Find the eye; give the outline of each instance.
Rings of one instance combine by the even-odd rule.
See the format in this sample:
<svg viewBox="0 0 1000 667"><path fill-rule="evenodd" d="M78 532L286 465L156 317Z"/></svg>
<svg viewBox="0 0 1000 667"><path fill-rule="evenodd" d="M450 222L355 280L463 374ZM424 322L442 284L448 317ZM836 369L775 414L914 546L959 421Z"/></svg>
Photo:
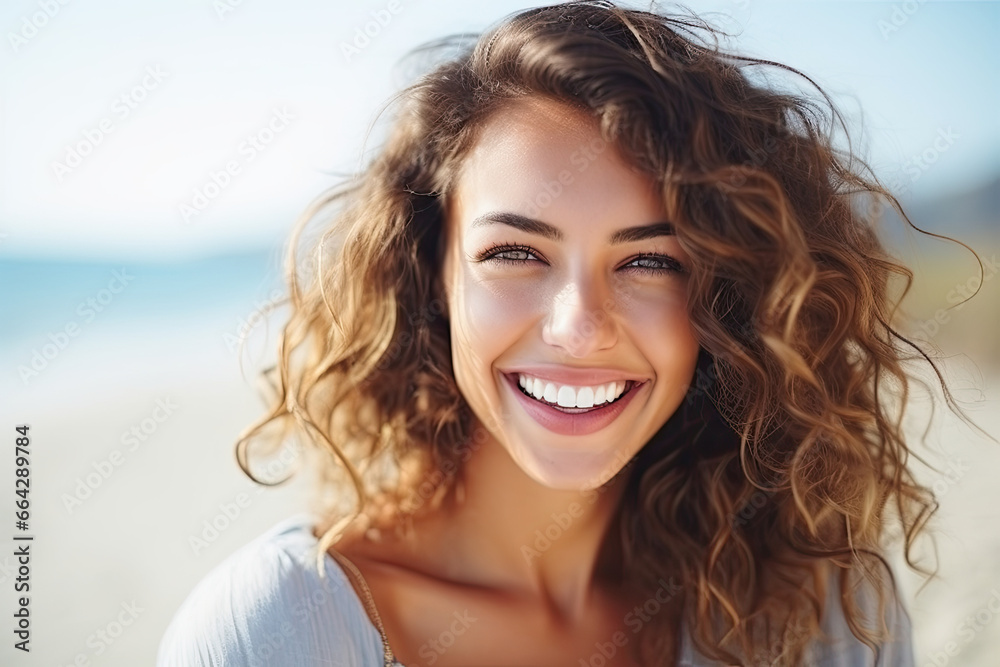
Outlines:
<svg viewBox="0 0 1000 667"><path fill-rule="evenodd" d="M629 269L652 275L659 275L671 273L680 274L686 274L687 270L681 263L669 256L652 253L643 253L633 258L628 265L622 267L622 269ZM533 255L537 257L538 253L531 247L519 244L507 243L499 243L491 246L477 255L475 258L477 262L489 262L514 265L523 264L530 260L523 258L513 258L508 255Z"/></svg>
<svg viewBox="0 0 1000 667"><path fill-rule="evenodd" d="M527 254L537 254L534 250L528 246L517 244L501 243L492 245L477 256L476 260L480 262L492 262L510 264L519 264L528 260L522 259L514 259L506 257L501 257L501 255L522 253Z"/></svg>
<svg viewBox="0 0 1000 667"><path fill-rule="evenodd" d="M636 262L656 262L660 264L660 267L639 266L635 267L637 270L649 273L656 274L671 272L679 274L687 274L687 269L679 262L671 257L664 255L649 253L644 253L633 259L629 266Z"/></svg>

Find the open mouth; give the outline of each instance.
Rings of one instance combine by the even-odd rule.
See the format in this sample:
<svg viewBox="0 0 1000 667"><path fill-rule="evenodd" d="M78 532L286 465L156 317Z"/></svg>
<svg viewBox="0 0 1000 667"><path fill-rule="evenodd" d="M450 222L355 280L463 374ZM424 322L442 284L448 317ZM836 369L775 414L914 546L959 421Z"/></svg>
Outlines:
<svg viewBox="0 0 1000 667"><path fill-rule="evenodd" d="M554 409L570 414L575 414L598 411L608 407L620 401L624 398L636 387L644 383L631 380L627 380L622 394L612 401L606 401L598 405L586 408L575 407L571 408L561 406L554 402L550 402L544 399L540 399L527 392L520 385L516 376L510 376L506 376L511 380L515 388L530 399Z"/></svg>

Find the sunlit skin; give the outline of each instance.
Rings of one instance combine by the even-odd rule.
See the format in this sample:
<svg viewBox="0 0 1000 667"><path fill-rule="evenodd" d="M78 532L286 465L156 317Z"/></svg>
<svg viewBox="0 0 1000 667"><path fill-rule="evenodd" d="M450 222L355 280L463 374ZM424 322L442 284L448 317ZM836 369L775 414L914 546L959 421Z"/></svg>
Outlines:
<svg viewBox="0 0 1000 667"><path fill-rule="evenodd" d="M394 651L420 665L419 647L443 628L455 609L473 608L480 618L435 664L476 664L475 660L534 659L540 664L575 664L622 624L630 605L602 582L596 569L599 547L618 507L626 475L615 476L680 406L693 379L699 346L685 307L686 274L689 259L672 234L614 245L609 240L618 229L668 222L654 183L627 164L614 147L602 141L596 122L579 111L544 98L525 98L495 115L482 130L446 200L447 256L441 268L450 321L454 372L458 386L475 415L479 444L463 467L463 501L450 503L417 525L411 538L367 547L344 539L340 551L355 556L370 584ZM500 372L527 363L625 370L649 379L622 415L608 427L588 435L560 435L546 429L524 411ZM472 225L478 217L496 213L516 214L544 222L563 233L561 242L503 224ZM545 549L536 549L539 535L574 506L576 516ZM510 243L531 249L499 251L508 262L479 261L490 245ZM577 658L565 653L577 647Z"/></svg>

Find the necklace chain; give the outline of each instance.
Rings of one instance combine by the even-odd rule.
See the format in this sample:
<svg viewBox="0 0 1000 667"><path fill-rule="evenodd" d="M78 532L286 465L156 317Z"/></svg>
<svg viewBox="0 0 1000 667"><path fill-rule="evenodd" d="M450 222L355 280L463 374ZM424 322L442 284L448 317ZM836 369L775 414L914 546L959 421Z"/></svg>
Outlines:
<svg viewBox="0 0 1000 667"><path fill-rule="evenodd" d="M384 667L393 667L396 661L388 641L381 619L379 615L369 588L363 576L353 563L345 556L331 549L332 555L336 556L338 561L346 565L355 576L364 594L364 601L368 612L374 622L382 640L384 651Z"/></svg>

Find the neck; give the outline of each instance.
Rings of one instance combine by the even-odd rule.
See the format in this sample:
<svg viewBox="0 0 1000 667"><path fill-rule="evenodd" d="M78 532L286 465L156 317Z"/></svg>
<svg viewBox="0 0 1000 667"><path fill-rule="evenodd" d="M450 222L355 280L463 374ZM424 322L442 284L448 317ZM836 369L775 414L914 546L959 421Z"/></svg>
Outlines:
<svg viewBox="0 0 1000 667"><path fill-rule="evenodd" d="M611 536L611 550L601 551L610 530L617 530L616 518L629 473L626 469L603 485L591 490L578 491L556 490L543 485L526 475L500 443L487 435L484 443L465 463L457 482L459 490L443 504L436 524L434 544L441 545L439 556L451 572L469 582L522 596L535 597L552 609L553 615L567 620L578 619L594 605L604 585L621 575L616 535Z"/></svg>

